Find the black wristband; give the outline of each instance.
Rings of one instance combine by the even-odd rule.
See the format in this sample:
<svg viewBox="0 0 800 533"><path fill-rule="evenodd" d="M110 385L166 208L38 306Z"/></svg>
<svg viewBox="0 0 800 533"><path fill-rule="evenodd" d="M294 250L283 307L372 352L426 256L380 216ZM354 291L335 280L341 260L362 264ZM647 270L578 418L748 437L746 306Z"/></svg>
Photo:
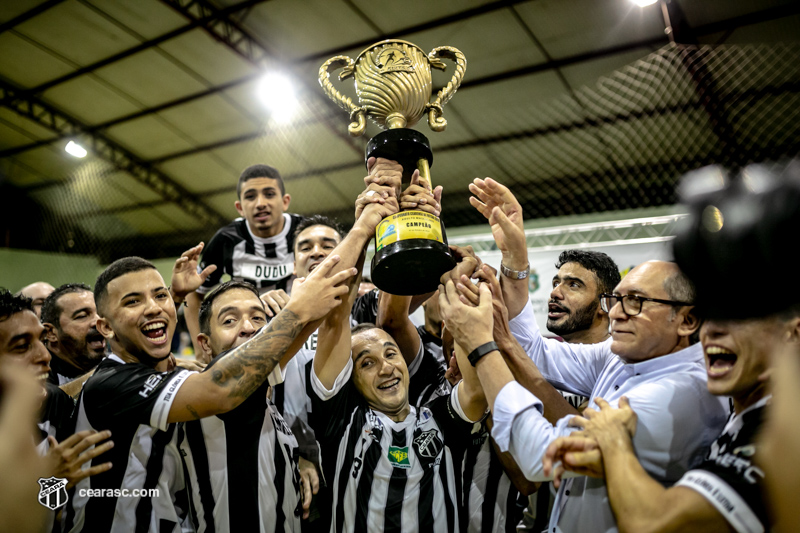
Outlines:
<svg viewBox="0 0 800 533"><path fill-rule="evenodd" d="M495 341L491 341L477 347L468 355L468 359L472 366L474 367L479 360L486 355L492 351L499 350L498 346Z"/></svg>

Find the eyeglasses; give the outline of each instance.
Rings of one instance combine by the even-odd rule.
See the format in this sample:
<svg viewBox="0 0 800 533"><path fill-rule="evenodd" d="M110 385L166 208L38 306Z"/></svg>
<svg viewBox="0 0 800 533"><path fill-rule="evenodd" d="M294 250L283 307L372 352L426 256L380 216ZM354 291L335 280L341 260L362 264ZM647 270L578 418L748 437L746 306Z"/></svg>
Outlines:
<svg viewBox="0 0 800 533"><path fill-rule="evenodd" d="M643 302L649 301L674 306L689 306L694 304L684 302L643 297L634 295L624 295L600 294L600 307L608 314L618 301L622 304L622 309L625 314L630 317L636 316L641 314Z"/></svg>

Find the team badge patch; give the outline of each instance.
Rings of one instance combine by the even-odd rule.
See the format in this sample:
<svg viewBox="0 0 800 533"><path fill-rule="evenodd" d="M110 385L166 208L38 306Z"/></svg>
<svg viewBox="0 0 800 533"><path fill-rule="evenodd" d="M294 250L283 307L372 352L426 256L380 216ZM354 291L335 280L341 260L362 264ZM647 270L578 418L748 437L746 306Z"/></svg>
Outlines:
<svg viewBox="0 0 800 533"><path fill-rule="evenodd" d="M408 447L397 447L391 446L388 451L387 456L393 467L398 468L408 469L411 467L408 454Z"/></svg>
<svg viewBox="0 0 800 533"><path fill-rule="evenodd" d="M52 510L56 510L67 503L68 497L66 489L67 480L63 478L50 477L48 478L39 478L40 489L38 499L40 504Z"/></svg>
<svg viewBox="0 0 800 533"><path fill-rule="evenodd" d="M422 433L414 439L413 444L418 455L423 458L432 459L438 456L443 447L443 443L435 430L429 430Z"/></svg>

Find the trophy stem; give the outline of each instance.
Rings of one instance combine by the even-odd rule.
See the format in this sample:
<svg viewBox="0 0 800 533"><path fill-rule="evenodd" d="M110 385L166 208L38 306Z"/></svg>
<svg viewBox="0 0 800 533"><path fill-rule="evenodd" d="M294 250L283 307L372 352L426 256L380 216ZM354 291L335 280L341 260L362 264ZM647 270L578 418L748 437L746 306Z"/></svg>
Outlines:
<svg viewBox="0 0 800 533"><path fill-rule="evenodd" d="M419 171L420 178L425 179L430 187L432 188L432 183L429 163L426 158L420 158L417 162L417 168Z"/></svg>

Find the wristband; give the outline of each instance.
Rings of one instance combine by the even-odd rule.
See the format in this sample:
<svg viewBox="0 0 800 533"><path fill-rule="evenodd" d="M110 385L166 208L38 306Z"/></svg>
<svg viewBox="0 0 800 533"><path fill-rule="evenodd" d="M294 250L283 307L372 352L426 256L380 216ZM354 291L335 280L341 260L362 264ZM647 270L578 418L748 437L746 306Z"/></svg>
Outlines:
<svg viewBox="0 0 800 533"><path fill-rule="evenodd" d="M468 356L468 360L472 364L473 368L479 360L489 353L493 351L499 350L498 346L495 341L491 341L479 346L472 351Z"/></svg>
<svg viewBox="0 0 800 533"><path fill-rule="evenodd" d="M529 276L530 270L530 264L525 269L520 271L512 270L507 267L501 262L500 269L501 273L505 276L512 279L521 280L525 279Z"/></svg>

